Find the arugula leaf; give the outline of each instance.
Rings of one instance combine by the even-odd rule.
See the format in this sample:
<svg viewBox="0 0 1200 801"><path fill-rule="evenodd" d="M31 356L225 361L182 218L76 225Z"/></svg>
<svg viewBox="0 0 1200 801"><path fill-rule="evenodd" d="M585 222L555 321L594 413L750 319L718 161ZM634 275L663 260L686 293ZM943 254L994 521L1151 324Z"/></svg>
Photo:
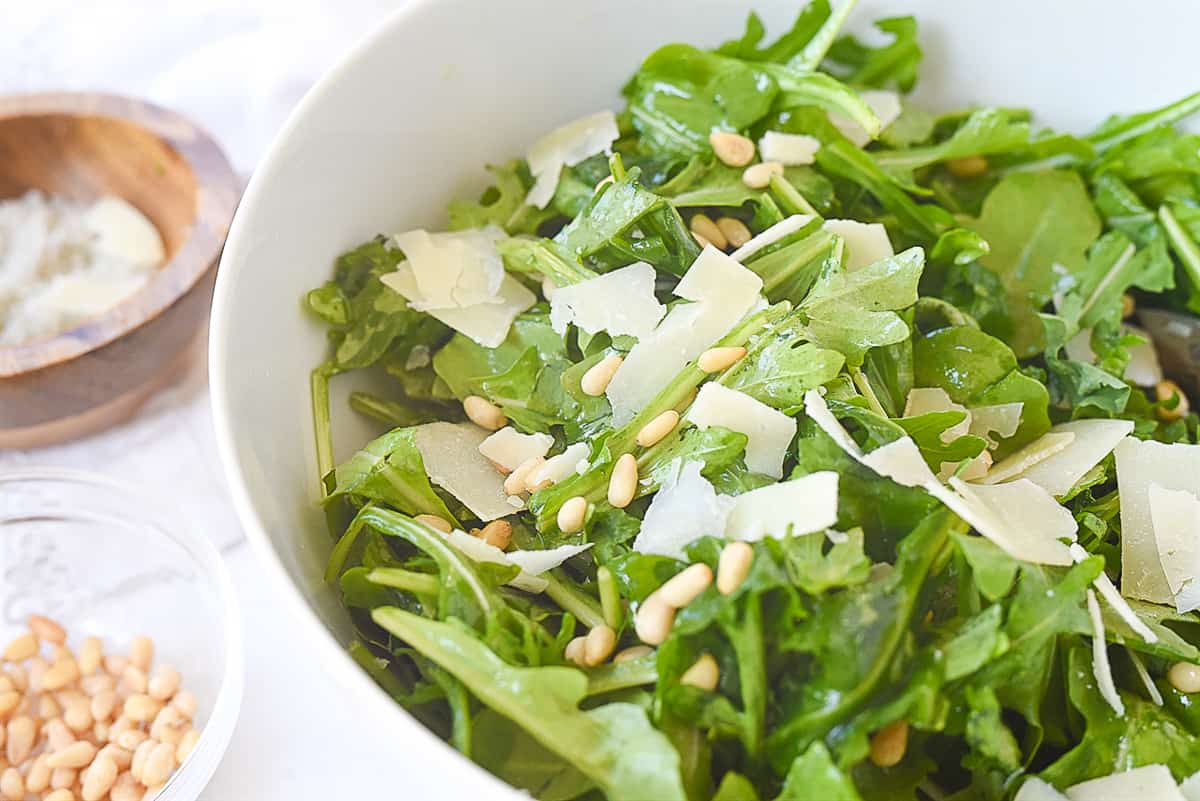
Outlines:
<svg viewBox="0 0 1200 801"><path fill-rule="evenodd" d="M874 157L878 165L902 179L909 179L911 171L934 163L977 155L987 155L1015 150L1027 145L1029 138L1029 124L1023 120L1012 120L1004 109L986 108L972 113L965 123L948 139L940 143L902 150L882 151Z"/></svg>
<svg viewBox="0 0 1200 801"><path fill-rule="evenodd" d="M825 550L826 538L818 535L812 535L788 538L783 545L789 571L795 583L809 595L819 595L831 589L859 584L868 578L872 563L863 552L863 531L857 527L845 534L845 540L834 543Z"/></svg>
<svg viewBox="0 0 1200 801"><path fill-rule="evenodd" d="M722 55L749 61L767 61L779 63L786 63L809 43L830 16L830 6L828 0L814 0L801 9L791 29L769 46L759 48L766 31L761 19L756 13L751 12L748 17L744 34L741 38L725 42L715 51Z"/></svg>
<svg viewBox="0 0 1200 801"><path fill-rule="evenodd" d="M478 201L452 200L448 207L449 230L458 230L483 227L493 224L503 228L511 235L535 233L541 224L555 215L553 207L542 210L526 204L525 199L534 182L525 162L519 159L515 159L503 165L490 165L486 168L494 176L494 183L483 192Z"/></svg>
<svg viewBox="0 0 1200 801"><path fill-rule="evenodd" d="M753 337L748 344L748 354L719 378L721 384L745 393L767 404L786 411L802 408L804 393L833 379L840 373L846 358L839 352L821 347L803 339L803 331L794 318L790 318Z"/></svg>
<svg viewBox="0 0 1200 801"><path fill-rule="evenodd" d="M819 798L823 801L863 801L854 784L837 766L827 748L820 742L816 742L795 759L788 771L783 788L774 801L804 801Z"/></svg>
<svg viewBox="0 0 1200 801"><path fill-rule="evenodd" d="M862 86L883 87L893 83L899 91L908 92L913 88L917 79L917 72L922 55L917 39L917 22L912 16L885 18L876 22L875 27L884 34L890 34L893 38L891 42L878 48L872 48L850 34L836 41L828 54L828 60L842 67L841 77L849 83Z"/></svg>
<svg viewBox="0 0 1200 801"><path fill-rule="evenodd" d="M415 445L415 429L411 427L393 430L370 442L347 461L337 466L327 480L332 485L325 503L348 496L385 502L408 514L434 514L451 521L455 519L430 484L421 455Z"/></svg>
<svg viewBox="0 0 1200 801"><path fill-rule="evenodd" d="M518 726L492 709L485 709L475 717L472 728L472 756L481 766L509 784L527 791L540 801L570 801L596 786L594 782Z"/></svg>

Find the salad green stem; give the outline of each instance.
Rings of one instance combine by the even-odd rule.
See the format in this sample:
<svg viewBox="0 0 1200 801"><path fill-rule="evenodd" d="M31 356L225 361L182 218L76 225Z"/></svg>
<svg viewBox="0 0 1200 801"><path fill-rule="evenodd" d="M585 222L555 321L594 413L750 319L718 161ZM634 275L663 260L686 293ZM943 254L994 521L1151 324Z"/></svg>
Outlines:
<svg viewBox="0 0 1200 801"><path fill-rule="evenodd" d="M335 371L332 362L327 362L312 371L310 378L311 400L313 412L315 444L322 499L327 493L324 478L334 467L329 389L329 381Z"/></svg>
<svg viewBox="0 0 1200 801"><path fill-rule="evenodd" d="M855 385L862 393L872 411L884 418L889 417L875 393L868 378L860 367L848 366L847 369L850 374Z"/></svg>
<svg viewBox="0 0 1200 801"><path fill-rule="evenodd" d="M832 12L817 32L800 53L788 62L788 67L801 71L812 71L817 69L826 56L851 13L857 4L857 0L843 0L840 6Z"/></svg>
<svg viewBox="0 0 1200 801"><path fill-rule="evenodd" d="M820 217L818 212L803 196L795 186L782 175L777 174L770 177L770 188L777 200L782 211L788 214L805 214Z"/></svg>
<svg viewBox="0 0 1200 801"><path fill-rule="evenodd" d="M366 577L370 582L419 595L436 596L440 589L440 585L436 577L431 575L403 569L390 567L382 567L371 570Z"/></svg>
<svg viewBox="0 0 1200 801"><path fill-rule="evenodd" d="M1176 253L1194 286L1200 286L1200 248L1178 221L1169 208L1164 205L1158 209L1158 216L1167 233L1172 248Z"/></svg>
<svg viewBox="0 0 1200 801"><path fill-rule="evenodd" d="M615 630L619 630L622 621L623 615L619 588L612 570L605 566L600 566L597 570L597 577L602 613L606 624Z"/></svg>
<svg viewBox="0 0 1200 801"><path fill-rule="evenodd" d="M588 671L588 697L623 689L654 684L658 678L655 654L651 653L625 662L610 662Z"/></svg>
<svg viewBox="0 0 1200 801"><path fill-rule="evenodd" d="M541 575L549 583L544 593L565 611L570 613L589 629L605 624L606 620L598 603L589 596L582 592L562 572L560 568Z"/></svg>
<svg viewBox="0 0 1200 801"><path fill-rule="evenodd" d="M353 519L335 545L330 555L324 575L325 582L331 584L336 583L343 572L348 558L360 533L365 525L365 519L363 513L373 505L368 503Z"/></svg>

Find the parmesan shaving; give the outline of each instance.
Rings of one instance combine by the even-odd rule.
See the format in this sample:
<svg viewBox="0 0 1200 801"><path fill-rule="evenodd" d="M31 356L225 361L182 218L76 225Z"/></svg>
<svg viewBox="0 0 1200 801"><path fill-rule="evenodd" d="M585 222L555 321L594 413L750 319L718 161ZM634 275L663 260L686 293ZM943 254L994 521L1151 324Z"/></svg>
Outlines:
<svg viewBox="0 0 1200 801"><path fill-rule="evenodd" d="M620 135L614 113L606 110L573 121L554 130L537 141L527 153L527 162L536 182L526 197L526 203L542 210L553 199L563 166L573 166L590 157L607 151Z"/></svg>
<svg viewBox="0 0 1200 801"><path fill-rule="evenodd" d="M710 483L700 474L704 463L697 461L681 462L677 459L672 465L658 492L654 495L632 547L636 552L685 559L685 547L703 536L719 536L727 530L726 521L735 500L718 494Z"/></svg>
<svg viewBox="0 0 1200 801"><path fill-rule="evenodd" d="M1021 786L1013 801L1070 801L1067 797L1058 792L1054 787L1036 776L1029 776Z"/></svg>
<svg viewBox="0 0 1200 801"><path fill-rule="evenodd" d="M836 524L838 515L838 474L831 471L820 471L796 479L762 487L737 496L734 500L726 522L725 535L730 539L756 541L768 536L778 538L811 534L824 531Z"/></svg>
<svg viewBox="0 0 1200 801"><path fill-rule="evenodd" d="M614 336L629 335L641 338L652 332L666 313L666 307L659 303L654 293L656 274L650 265L639 262L579 283L560 288L554 292L551 301L551 324L556 333L564 335L570 322L591 335L603 330Z"/></svg>
<svg viewBox="0 0 1200 801"><path fill-rule="evenodd" d="M1141 343L1128 347L1129 359L1125 372L1125 379L1137 385L1143 387L1153 387L1163 380L1164 376L1153 342L1148 332L1140 328L1130 325L1123 325L1124 333L1133 334L1143 339Z"/></svg>
<svg viewBox="0 0 1200 801"><path fill-rule="evenodd" d="M481 345L490 348L498 347L505 339L517 315L533 306L537 299L535 295L512 276L504 275L497 294L498 303L482 303L464 308L430 309L428 314ZM397 271L380 277L381 282L410 302L422 297L417 285L410 265L404 261Z"/></svg>
<svg viewBox="0 0 1200 801"><path fill-rule="evenodd" d="M1126 652L1130 659L1140 680L1154 704L1158 706L1164 706L1164 701L1162 694L1150 675L1143 661L1136 651L1127 648Z"/></svg>
<svg viewBox="0 0 1200 801"><path fill-rule="evenodd" d="M687 420L700 428L719 426L745 434L748 439L745 450L745 463L751 471L765 474L777 479L783 476L783 461L797 429L796 420L746 394L709 381L703 385L686 415Z"/></svg>
<svg viewBox="0 0 1200 801"><path fill-rule="evenodd" d="M529 486L538 486L546 482L553 484L557 483L578 472L577 468L581 460L586 462L591 450L587 444L582 442L570 445L562 453L550 458L528 477Z"/></svg>
<svg viewBox="0 0 1200 801"><path fill-rule="evenodd" d="M1148 500L1159 561L1164 573L1178 613L1184 613L1200 608L1200 499L1191 492L1166 489L1157 484L1151 484L1148 489Z"/></svg>
<svg viewBox="0 0 1200 801"><path fill-rule="evenodd" d="M431 481L444 489L460 501L475 515L486 522L512 514L513 510L503 489L503 477L479 451L480 446L488 436L488 432L470 423L455 424L446 422L434 422L415 427L414 444L420 453L427 473Z"/></svg>
<svg viewBox="0 0 1200 801"><path fill-rule="evenodd" d="M1117 691L1113 677L1107 651L1106 635L1100 608L1094 590L1088 589L1086 595L1087 606L1093 629L1092 645L1093 655L1093 672L1100 694L1118 716L1125 716L1125 706Z"/></svg>
<svg viewBox="0 0 1200 801"><path fill-rule="evenodd" d="M1066 796L1071 801L1187 801L1178 788L1168 767L1159 763L1140 767L1083 782L1066 789Z"/></svg>
<svg viewBox="0 0 1200 801"><path fill-rule="evenodd" d="M815 160L815 155L821 145L820 140L810 135L785 133L777 131L766 131L759 141L759 152L763 161L775 161L787 166L812 164Z"/></svg>
<svg viewBox="0 0 1200 801"><path fill-rule="evenodd" d="M888 90L867 90L859 93L862 99L871 109L879 120L881 130L885 129L898 118L902 110L899 94ZM839 113L829 113L828 117L831 123L849 140L858 147L863 147L872 140L871 135L854 120Z"/></svg>
<svg viewBox="0 0 1200 801"><path fill-rule="evenodd" d="M460 530L455 530L444 536L450 544L473 561L510 566L515 565L502 550L480 539ZM542 593L549 585L545 579L522 572L506 583L529 593Z"/></svg>
<svg viewBox="0 0 1200 801"><path fill-rule="evenodd" d="M573 545L563 545L552 549L540 550L514 550L505 554L509 562L517 565L525 573L537 576L559 566L569 559L590 549L594 543Z"/></svg>
<svg viewBox="0 0 1200 801"><path fill-rule="evenodd" d="M1066 432L1050 432L1028 444L993 466L983 481L988 484L1000 483L1020 476L1032 467L1067 448L1075 439L1074 433Z"/></svg>
<svg viewBox="0 0 1200 801"><path fill-rule="evenodd" d="M554 444L553 436L542 433L524 434L517 431L510 425L487 437L479 446L479 452L490 461L510 471L531 458L544 456Z"/></svg>
<svg viewBox="0 0 1200 801"><path fill-rule="evenodd" d="M1105 600L1124 621L1147 643L1154 643L1158 641L1157 635L1146 625L1128 604L1105 573L1101 573L1093 582L1095 588ZM1091 556L1083 547L1076 543L1072 543L1069 548L1072 559L1077 563L1085 560Z"/></svg>
<svg viewBox="0 0 1200 801"><path fill-rule="evenodd" d="M804 228L817 219L814 215L796 214L790 216L760 232L730 254L731 259L742 262L768 246Z"/></svg>
<svg viewBox="0 0 1200 801"><path fill-rule="evenodd" d="M999 444L998 440L993 438L993 433L1000 439L1006 439L1013 436L1020 426L1023 402L1008 403L968 408L970 418L969 433L987 439L989 449L995 449Z"/></svg>
<svg viewBox="0 0 1200 801"><path fill-rule="evenodd" d="M822 225L825 230L841 237L845 244L844 269L848 272L854 272L896 254L883 225L878 223L866 223L845 219L829 219Z"/></svg>
<svg viewBox="0 0 1200 801"><path fill-rule="evenodd" d="M1056 450L1023 471L1019 475L1037 484L1054 496L1065 495L1090 471L1110 453L1125 436L1133 431L1133 422L1124 420L1102 420L1098 419L1068 422L1054 426L1046 436L1054 434L1069 434L1074 436L1061 450Z"/></svg>
<svg viewBox="0 0 1200 801"><path fill-rule="evenodd" d="M395 234L391 240L405 255L416 285L415 297L406 297L414 310L425 311L465 308L484 303L500 303L499 292L505 273L503 262L494 244L505 237L503 230L493 225L480 229L431 234L421 229Z"/></svg>
<svg viewBox="0 0 1200 801"><path fill-rule="evenodd" d="M909 391L903 416L912 417L930 413L953 411L962 412L965 416L961 422L948 428L941 433L940 438L943 443L950 443L969 432L972 421L972 416L965 406L953 402L946 391L940 388L914 388Z"/></svg>

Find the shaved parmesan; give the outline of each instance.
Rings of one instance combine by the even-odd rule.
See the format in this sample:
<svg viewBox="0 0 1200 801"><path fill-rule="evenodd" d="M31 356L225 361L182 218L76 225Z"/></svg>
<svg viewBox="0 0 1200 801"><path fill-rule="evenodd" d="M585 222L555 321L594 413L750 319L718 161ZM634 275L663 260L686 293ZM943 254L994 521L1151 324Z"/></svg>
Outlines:
<svg viewBox="0 0 1200 801"><path fill-rule="evenodd" d="M859 461L879 474L907 487L925 486L931 483L936 483L936 479L911 437L904 437L878 448L862 457Z"/></svg>
<svg viewBox="0 0 1200 801"><path fill-rule="evenodd" d="M654 292L656 273L650 265L639 262L579 283L557 289L551 299L551 321L553 329L560 335L564 335L570 322L591 335L604 330L613 336L629 335L641 338L652 332L666 312L666 307L657 301Z"/></svg>
<svg viewBox="0 0 1200 801"><path fill-rule="evenodd" d="M1019 475L1037 484L1054 496L1064 495L1115 448L1119 442L1133 430L1133 422L1124 420L1105 420L1097 419L1068 422L1054 426L1046 436L1053 434L1072 434L1073 438L1065 447L1032 465Z"/></svg>
<svg viewBox="0 0 1200 801"><path fill-rule="evenodd" d="M786 165L808 165L814 163L816 153L821 145L820 140L810 135L785 133L777 131L766 131L759 141L759 152L763 161L774 161Z"/></svg>
<svg viewBox="0 0 1200 801"><path fill-rule="evenodd" d="M552 549L542 550L519 550L511 551L505 554L508 560L521 568L523 572L536 576L559 566L567 560L591 548L594 543L573 545L563 545Z"/></svg>
<svg viewBox="0 0 1200 801"><path fill-rule="evenodd" d="M1093 672L1100 694L1118 716L1125 716L1125 706L1117 691L1108 657L1106 635L1100 608L1094 592L1089 589L1086 594L1087 607L1093 628L1092 648L1093 652Z"/></svg>
<svg viewBox="0 0 1200 801"><path fill-rule="evenodd" d="M1069 801L1067 797L1058 792L1053 786L1037 777L1031 776L1023 783L1013 801Z"/></svg>
<svg viewBox="0 0 1200 801"><path fill-rule="evenodd" d="M450 544L473 561L510 566L514 564L501 549L463 531L455 530L444 536ZM520 571L508 584L524 591L534 593L542 593L549 585L545 579Z"/></svg>
<svg viewBox="0 0 1200 801"><path fill-rule="evenodd" d="M946 391L940 388L914 388L909 391L903 416L911 417L929 413L955 411L964 413L964 419L959 423L941 432L940 438L943 443L950 443L969 432L972 416L965 406L953 402Z"/></svg>
<svg viewBox="0 0 1200 801"><path fill-rule="evenodd" d="M479 452L490 461L510 471L531 458L544 456L554 444L553 437L545 433L523 434L508 426L487 437L479 446Z"/></svg>
<svg viewBox="0 0 1200 801"><path fill-rule="evenodd" d="M1156 763L1080 783L1066 789L1066 796L1071 801L1164 801L1187 801L1176 785L1169 767Z"/></svg>
<svg viewBox="0 0 1200 801"><path fill-rule="evenodd" d="M1200 772L1198 772L1183 781L1179 787L1179 789L1187 801L1200 801Z"/></svg>
<svg viewBox="0 0 1200 801"><path fill-rule="evenodd" d="M567 448L560 454L550 458L541 466L530 475L527 481L530 486L538 486L548 481L553 485L576 473L579 462L588 458L591 448L585 443L575 443Z"/></svg>
<svg viewBox="0 0 1200 801"><path fill-rule="evenodd" d="M605 110L573 121L554 130L534 143L527 154L527 162L536 182L526 197L526 203L541 209L546 207L554 196L563 166L572 166L592 156L606 151L619 136L615 115L610 111Z"/></svg>
<svg viewBox="0 0 1200 801"><path fill-rule="evenodd" d="M1123 329L1125 333L1132 334L1142 338L1143 342L1127 347L1130 358L1125 371L1125 378L1136 385L1144 387L1153 387L1163 380L1164 376L1158 359L1156 350L1148 332L1135 326L1125 325Z"/></svg>
<svg viewBox="0 0 1200 801"><path fill-rule="evenodd" d="M712 485L701 475L702 461L691 461L683 464L676 460L665 478L659 491L654 495L632 548L639 553L660 555L684 560L686 546L704 536L719 536L727 530L726 520L735 501L730 497L718 495Z"/></svg>
<svg viewBox="0 0 1200 801"><path fill-rule="evenodd" d="M726 521L725 534L729 539L756 541L768 536L777 538L809 534L822 531L835 525L838 517L838 474L831 471L820 471L796 479L762 487L737 496Z"/></svg>
<svg viewBox="0 0 1200 801"><path fill-rule="evenodd" d="M878 223L866 223L845 219L829 219L823 225L824 230L840 236L845 244L844 268L848 272L853 272L896 254L883 225Z"/></svg>
<svg viewBox="0 0 1200 801"><path fill-rule="evenodd" d="M1080 330L1064 344L1064 349L1068 357L1075 360L1091 364L1095 361L1096 355L1091 345L1092 328L1088 327Z"/></svg>
<svg viewBox="0 0 1200 801"><path fill-rule="evenodd" d="M1121 590L1123 595L1157 603L1173 603L1174 599L1159 557L1149 497L1149 487L1155 484L1165 490L1179 490L1200 496L1200 445L1167 444L1127 437L1115 449L1122 537L1122 559Z"/></svg>
<svg viewBox="0 0 1200 801"><path fill-rule="evenodd" d="M1002 439L1013 437L1020 425L1023 402L1008 403L968 408L970 418L969 433L987 439L990 450L996 448L1000 443L990 435L995 434Z"/></svg>
<svg viewBox="0 0 1200 801"><path fill-rule="evenodd" d="M1038 438L994 465L982 482L990 484L1000 483L1020 476L1034 466L1067 448L1075 440L1075 434L1068 432L1050 432Z"/></svg>
<svg viewBox="0 0 1200 801"><path fill-rule="evenodd" d="M897 92L886 90L866 90L859 93L860 97L871 109L879 120L881 130L885 129L898 118L901 112L901 102ZM849 140L858 147L862 147L871 141L871 135L854 120L839 113L829 113L828 117L831 123Z"/></svg>
<svg viewBox="0 0 1200 801"><path fill-rule="evenodd" d="M613 425L625 425L668 383L690 362L727 333L756 305L762 286L761 278L712 246L707 246L674 290L677 296L695 302L677 306L671 310L654 331L643 337L626 356L606 390L613 412Z"/></svg>
<svg viewBox="0 0 1200 801"><path fill-rule="evenodd" d="M435 422L416 427L413 443L420 453L427 473L431 481L444 489L460 501L474 514L485 522L512 514L513 510L503 489L503 477L479 451L479 447L488 436L488 432L470 423L455 424L446 422Z"/></svg>
<svg viewBox="0 0 1200 801"><path fill-rule="evenodd" d="M736 261L743 262L748 258L766 247L804 228L818 218L812 215L796 214L788 217L779 222L772 225L752 238L743 245L732 252L729 256Z"/></svg>
<svg viewBox="0 0 1200 801"><path fill-rule="evenodd" d="M506 274L502 279L495 302L481 303L463 308L429 309L428 314L485 347L493 348L499 346L507 336L510 328L517 315L533 306L537 297L513 277ZM410 302L423 297L417 286L411 265L403 261L396 272L380 276L380 281Z"/></svg>
<svg viewBox="0 0 1200 801"><path fill-rule="evenodd" d="M818 389L813 389L806 392L804 397L805 413L810 418L846 452L858 461L862 460L863 452L837 418L832 413Z"/></svg>
<svg viewBox="0 0 1200 801"><path fill-rule="evenodd" d="M1142 621L1121 595L1106 574L1102 572L1093 582L1096 589L1105 600L1124 621L1147 643L1154 643L1158 641L1157 635ZM1077 543L1072 543L1069 548L1072 559L1077 563L1085 560L1091 556L1084 548Z"/></svg>
<svg viewBox="0 0 1200 801"><path fill-rule="evenodd" d="M418 229L394 235L391 241L404 253L415 280L416 296L408 299L412 308L418 311L465 308L483 303L500 303L498 295L505 272L502 260L494 244L506 236L503 230L493 225L486 228L434 234Z"/></svg>
<svg viewBox="0 0 1200 801"><path fill-rule="evenodd" d="M709 381L704 384L686 414L686 419L700 428L719 426L745 434L748 438L745 453L745 463L751 471L765 474L778 479L782 477L784 458L797 429L796 420L746 394Z"/></svg>
<svg viewBox="0 0 1200 801"><path fill-rule="evenodd" d="M1075 539L1077 524L1072 514L1036 485L1022 479L1006 484L990 486L967 483L958 478L950 478L953 493L936 486L930 486L930 492L975 529L1015 558L1032 563L1064 566L1072 564L1071 552L1061 539Z"/></svg>
<svg viewBox="0 0 1200 801"><path fill-rule="evenodd" d="M1148 500L1159 559L1178 612L1184 613L1200 608L1200 498L1191 492L1166 489L1157 484L1151 484L1148 489Z"/></svg>

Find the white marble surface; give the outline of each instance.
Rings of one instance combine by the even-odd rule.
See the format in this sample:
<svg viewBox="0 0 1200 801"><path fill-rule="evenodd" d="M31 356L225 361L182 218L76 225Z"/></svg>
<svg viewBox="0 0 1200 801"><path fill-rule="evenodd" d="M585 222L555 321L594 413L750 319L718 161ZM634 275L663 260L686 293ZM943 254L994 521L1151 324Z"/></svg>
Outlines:
<svg viewBox="0 0 1200 801"><path fill-rule="evenodd" d="M104 3L78 3L67 0L0 0L0 93L56 89L98 89L145 97L189 115L215 133L241 173L250 172L291 108L316 78L367 30L403 0L210 0L204 3L154 0L114 0ZM302 657L302 636L275 601L272 587L261 579L257 557L242 534L228 496L214 441L204 362L198 362L178 384L155 396L130 423L78 442L37 450L0 452L0 470L20 466L63 466L101 472L170 499L195 519L221 549L239 594L245 632L246 682L241 718L225 759L201 800L206 801L299 801L374 797L378 789L378 756L355 745L355 721L314 664Z"/></svg>

